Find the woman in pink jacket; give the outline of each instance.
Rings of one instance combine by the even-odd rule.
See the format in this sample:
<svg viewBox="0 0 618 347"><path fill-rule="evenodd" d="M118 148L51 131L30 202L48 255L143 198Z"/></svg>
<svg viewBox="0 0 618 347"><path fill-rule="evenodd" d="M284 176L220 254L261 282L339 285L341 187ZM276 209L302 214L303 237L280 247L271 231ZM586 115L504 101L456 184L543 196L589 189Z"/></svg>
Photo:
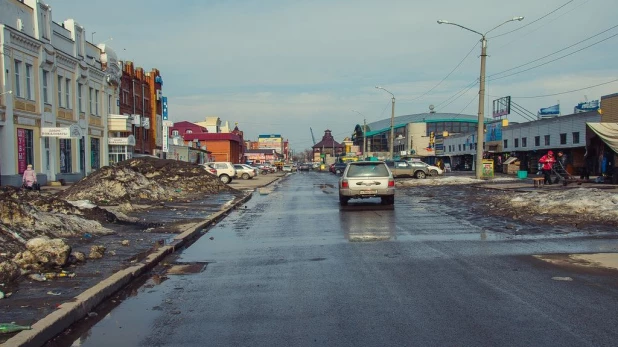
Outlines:
<svg viewBox="0 0 618 347"><path fill-rule="evenodd" d="M34 184L37 183L36 174L36 173L33 169L33 165L29 164L23 174L23 179L22 177L23 183L25 188L29 189L33 189Z"/></svg>
<svg viewBox="0 0 618 347"><path fill-rule="evenodd" d="M550 185L552 184L551 179L551 174L552 168L554 164L556 161L553 155L553 151L549 150L548 153L540 158L539 163L542 164L542 170L544 177L544 184L548 184Z"/></svg>

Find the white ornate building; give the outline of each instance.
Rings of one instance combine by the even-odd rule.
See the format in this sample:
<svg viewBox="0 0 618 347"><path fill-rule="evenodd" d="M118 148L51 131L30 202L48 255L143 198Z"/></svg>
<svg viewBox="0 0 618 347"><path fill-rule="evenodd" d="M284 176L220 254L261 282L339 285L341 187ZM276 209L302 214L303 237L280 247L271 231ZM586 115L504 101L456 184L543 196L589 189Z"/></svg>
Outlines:
<svg viewBox="0 0 618 347"><path fill-rule="evenodd" d="M75 181L108 163L108 114L118 114L118 86L121 74L115 53L104 44L96 45L87 41L84 27L71 18L60 24L52 21L52 8L40 0L0 0L0 67L3 72L0 77L0 176L2 185L21 185L21 175L28 164L32 163L41 183L63 179L69 182Z"/></svg>

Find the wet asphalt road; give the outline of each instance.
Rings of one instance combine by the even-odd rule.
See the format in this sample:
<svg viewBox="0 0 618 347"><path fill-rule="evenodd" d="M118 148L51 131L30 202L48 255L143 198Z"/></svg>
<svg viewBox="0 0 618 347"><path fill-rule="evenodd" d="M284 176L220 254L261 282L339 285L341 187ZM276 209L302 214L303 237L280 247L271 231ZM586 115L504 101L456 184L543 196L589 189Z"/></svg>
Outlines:
<svg viewBox="0 0 618 347"><path fill-rule="evenodd" d="M311 172L293 174L261 194L257 193L244 207L231 214L180 255L178 262L204 263L203 272L169 276L166 281L148 282L81 335L67 334L76 346L476 346L592 346L615 345L618 337L618 274L608 270L581 270L550 265L534 258L534 254L582 253L617 250L618 242L610 237L586 234L580 230L512 235L490 230L491 219L473 218L418 194L418 188L398 189L395 210L384 209L377 200L339 210L335 175ZM556 281L554 277L571 277L573 281ZM72 344L66 339L56 344Z"/></svg>

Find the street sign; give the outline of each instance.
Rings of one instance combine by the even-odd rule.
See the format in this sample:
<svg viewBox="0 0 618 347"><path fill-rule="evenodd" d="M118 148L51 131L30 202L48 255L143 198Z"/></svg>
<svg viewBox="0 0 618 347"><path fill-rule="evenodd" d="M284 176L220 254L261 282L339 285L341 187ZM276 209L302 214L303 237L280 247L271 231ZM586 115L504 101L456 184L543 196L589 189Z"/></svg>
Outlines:
<svg viewBox="0 0 618 347"><path fill-rule="evenodd" d="M168 108L167 97L162 97L162 114L163 120L168 120Z"/></svg>

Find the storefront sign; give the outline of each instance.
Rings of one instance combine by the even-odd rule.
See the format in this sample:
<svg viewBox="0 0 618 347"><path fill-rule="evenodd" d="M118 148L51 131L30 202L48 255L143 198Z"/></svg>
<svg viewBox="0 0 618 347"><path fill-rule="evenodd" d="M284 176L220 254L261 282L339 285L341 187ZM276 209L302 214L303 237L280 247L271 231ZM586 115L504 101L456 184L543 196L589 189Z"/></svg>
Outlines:
<svg viewBox="0 0 618 347"><path fill-rule="evenodd" d="M70 130L69 128L59 127L44 127L42 128L41 129L41 137L57 137L66 138L70 137Z"/></svg>
<svg viewBox="0 0 618 347"><path fill-rule="evenodd" d="M41 128L41 137L48 137L69 138L82 138L82 131L79 125L73 124L68 127L45 127Z"/></svg>
<svg viewBox="0 0 618 347"><path fill-rule="evenodd" d="M17 128L17 141L18 147L17 145L18 163L18 171L20 174L24 172L27 166L26 151L26 129Z"/></svg>
<svg viewBox="0 0 618 347"><path fill-rule="evenodd" d="M168 153L169 151L169 128L164 124L163 128L162 139L162 150L164 153Z"/></svg>
<svg viewBox="0 0 618 347"><path fill-rule="evenodd" d="M135 140L135 136L131 135L125 138L114 138L112 137L108 138L108 145L118 145L131 146L135 146L136 141Z"/></svg>
<svg viewBox="0 0 618 347"><path fill-rule="evenodd" d="M90 131L91 135L96 136L101 136L102 134L103 133L99 130L94 129L90 129Z"/></svg>
<svg viewBox="0 0 618 347"><path fill-rule="evenodd" d="M168 108L167 97L163 97L161 98L162 102L162 114L163 120L168 120Z"/></svg>

